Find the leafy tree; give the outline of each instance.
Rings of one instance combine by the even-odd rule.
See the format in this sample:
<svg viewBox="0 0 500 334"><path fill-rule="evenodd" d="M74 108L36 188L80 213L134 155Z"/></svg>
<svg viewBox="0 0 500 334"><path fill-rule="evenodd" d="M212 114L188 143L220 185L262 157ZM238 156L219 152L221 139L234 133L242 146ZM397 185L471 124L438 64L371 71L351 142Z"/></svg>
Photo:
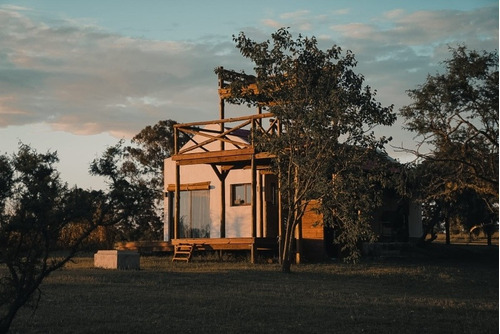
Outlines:
<svg viewBox="0 0 500 334"><path fill-rule="evenodd" d="M140 164L144 168L143 173L151 175L150 183L154 188L159 190L159 198L163 200L163 164L165 159L171 156L174 151L174 126L178 122L171 120L162 120L152 126L147 126L138 133L131 141L136 146L128 146L126 149L132 159ZM178 138L180 147L187 142L188 138L185 134L181 133Z"/></svg>
<svg viewBox="0 0 500 334"><path fill-rule="evenodd" d="M332 163L334 174L328 189L322 199L322 212L325 220L333 230L335 237L334 242L340 246L340 257L347 261L356 262L361 256L360 242L375 242L377 238L371 227L375 213L384 203L384 198L397 196L402 198L411 196L411 192L407 189L411 183L408 179L408 169L384 153L378 150L342 145L335 153ZM404 241L407 236L407 232L397 237Z"/></svg>
<svg viewBox="0 0 500 334"><path fill-rule="evenodd" d="M127 158L127 151L123 144L123 140L113 146L108 147L101 157L97 158L90 165L90 174L104 177L108 179L108 188L107 192L108 200L112 202L115 208L117 217L116 222L113 226L113 241L157 239L161 233L162 221L154 202L157 197L156 189L152 188L147 179L143 178L138 166L135 162Z"/></svg>
<svg viewBox="0 0 500 334"><path fill-rule="evenodd" d="M494 52L485 52L470 51L464 46L460 46L451 50L452 57L444 62L446 72L442 74L429 75L425 83L417 88L408 91L409 96L413 99L413 103L400 109L400 113L406 120L406 127L420 136L418 149L410 151L426 163L419 166L421 178L424 182L421 188L421 196L424 202L441 203L440 207L444 210L441 214L448 228L451 217L447 212L457 211L457 204L462 202L461 196L467 195L481 198L490 214L498 214L498 131L499 112L498 91L498 54ZM431 148L429 153L422 152L422 148Z"/></svg>
<svg viewBox="0 0 500 334"><path fill-rule="evenodd" d="M423 220L424 232L420 241L432 241L437 237L435 232L444 229L446 236L446 243L451 244L451 234L456 233L470 232L474 227L479 227L487 235L487 243L491 246L491 237L494 232L498 218L497 206L495 196L478 193L474 188L461 188L456 187L456 183L447 181L450 176L447 176L450 168L447 163L434 161L425 161L415 167L415 177L419 182L415 182L417 190L422 198ZM427 239L428 234L432 236Z"/></svg>
<svg viewBox="0 0 500 334"><path fill-rule="evenodd" d="M249 82L235 80L231 88L232 96L231 102L263 106L273 113L279 121L282 131L276 136L270 134L257 136L257 149L275 154L274 169L279 178L285 216L285 233L283 242L281 263L283 272L289 272L292 259L292 243L296 226L300 223L308 203L313 199L323 199L332 189L332 175L360 162L367 153L383 146L387 138L376 139L372 128L377 125L390 125L396 120L391 107L383 107L373 99L375 94L369 86L363 86L363 77L355 73L356 60L350 50L343 54L340 48L335 46L325 51L319 50L316 38L298 37L295 41L286 29L281 29L271 35L273 41L255 42L242 33L233 38L242 55L254 62L256 92L244 88ZM344 221L345 233L351 235L341 240L346 243L357 243L365 235L369 235L369 228L353 206L337 206L328 208ZM345 209L352 214L340 214ZM340 204L329 200L328 205ZM357 230L348 228L357 225ZM345 224L348 219L353 224ZM342 185L348 187L347 182Z"/></svg>
<svg viewBox="0 0 500 334"><path fill-rule="evenodd" d="M113 227L115 241L130 240L157 240L161 238L163 226L163 176L164 170L163 166L164 160L172 154L174 145L173 126L177 123L172 120L162 120L152 126L147 126L134 136L129 146L125 146L123 140L106 150L101 157L94 160L91 165L90 170L91 174L105 177L108 181L109 192L123 210L131 214ZM183 145L189 138L182 135L178 138L179 145Z"/></svg>
<svg viewBox="0 0 500 334"><path fill-rule="evenodd" d="M58 162L57 154L49 152L44 154L38 153L26 145L21 144L17 154L10 157L4 155L0 156L0 303L0 333L6 332L18 311L25 304L36 303L36 295L43 280L52 272L60 268L73 257L86 237L98 226L109 222L108 217L109 208L103 194L99 192L90 193L79 189L68 190L60 180L54 164ZM87 220L86 228L71 241L66 244L68 250L60 257L51 257L51 252L58 248L62 231L72 222L77 220Z"/></svg>

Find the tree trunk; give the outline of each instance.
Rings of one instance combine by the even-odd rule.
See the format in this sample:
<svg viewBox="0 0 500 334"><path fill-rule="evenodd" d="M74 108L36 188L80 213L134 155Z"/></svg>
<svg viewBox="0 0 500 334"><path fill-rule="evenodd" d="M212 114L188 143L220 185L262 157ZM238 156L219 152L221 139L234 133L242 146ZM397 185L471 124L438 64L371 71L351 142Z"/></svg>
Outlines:
<svg viewBox="0 0 500 334"><path fill-rule="evenodd" d="M446 244L449 245L451 244L450 239L450 222L448 217L446 217L445 222L445 228L446 240Z"/></svg>
<svg viewBox="0 0 500 334"><path fill-rule="evenodd" d="M292 245L293 233L296 223L291 221L291 217L287 217L290 219L287 222L285 230L285 237L283 241L283 250L282 255L283 253L282 262L282 272L286 273L290 273L291 271L292 256L291 251Z"/></svg>
<svg viewBox="0 0 500 334"><path fill-rule="evenodd" d="M8 310L6 314L0 319L0 334L8 333L10 327L18 311L23 304L22 304L16 300L13 304L10 305Z"/></svg>
<svg viewBox="0 0 500 334"><path fill-rule="evenodd" d="M288 257L284 259L283 258L281 271L284 273L291 273L291 262L289 258Z"/></svg>

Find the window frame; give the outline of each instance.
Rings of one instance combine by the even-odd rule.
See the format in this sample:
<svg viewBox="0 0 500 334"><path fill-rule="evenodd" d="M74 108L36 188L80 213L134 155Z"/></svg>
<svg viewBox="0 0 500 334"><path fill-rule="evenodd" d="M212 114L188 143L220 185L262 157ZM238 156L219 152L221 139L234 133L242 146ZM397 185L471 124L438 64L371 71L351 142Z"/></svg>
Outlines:
<svg viewBox="0 0 500 334"><path fill-rule="evenodd" d="M235 184L231 184L230 191L230 205L234 207L241 206L251 206L252 197L251 194L252 189L251 188L251 183L239 183ZM240 188L238 187L243 187L243 192L242 192L245 198L244 198L238 203L236 198L237 194L237 188Z"/></svg>

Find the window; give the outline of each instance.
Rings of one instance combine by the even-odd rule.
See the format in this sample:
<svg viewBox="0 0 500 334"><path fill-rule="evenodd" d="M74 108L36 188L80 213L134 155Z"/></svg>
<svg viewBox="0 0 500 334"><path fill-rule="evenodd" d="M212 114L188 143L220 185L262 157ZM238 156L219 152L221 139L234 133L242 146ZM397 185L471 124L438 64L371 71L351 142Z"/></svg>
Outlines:
<svg viewBox="0 0 500 334"><path fill-rule="evenodd" d="M209 203L210 195L209 190L197 190L193 191L180 191L180 215L179 238L210 238L210 201Z"/></svg>
<svg viewBox="0 0 500 334"><path fill-rule="evenodd" d="M233 206L237 206L250 205L251 203L251 184L234 184L236 185L231 185L231 205Z"/></svg>

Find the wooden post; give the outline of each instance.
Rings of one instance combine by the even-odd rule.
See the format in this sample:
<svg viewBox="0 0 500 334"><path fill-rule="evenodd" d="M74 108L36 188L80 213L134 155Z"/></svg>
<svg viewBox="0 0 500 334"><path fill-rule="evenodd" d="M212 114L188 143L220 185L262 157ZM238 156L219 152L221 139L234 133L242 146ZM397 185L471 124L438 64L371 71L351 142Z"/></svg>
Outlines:
<svg viewBox="0 0 500 334"><path fill-rule="evenodd" d="M179 239L179 233L180 211L180 167L178 163L176 163L175 170L175 203L174 220L174 224L173 239ZM174 153L177 154L179 150L179 144L178 137L179 133L178 129L174 126Z"/></svg>
<svg viewBox="0 0 500 334"><path fill-rule="evenodd" d="M263 196L263 178L261 173L259 173L258 178L258 189L259 195L258 193L259 203L259 233L260 237L264 237L264 206L263 201L264 203ZM262 113L262 107L259 105L257 109L259 115L263 114ZM262 119L259 119L258 122L259 126L262 127ZM255 145L252 141L252 146L255 147ZM256 130L254 126L252 130ZM254 138L252 138L253 142Z"/></svg>
<svg viewBox="0 0 500 334"><path fill-rule="evenodd" d="M260 223L259 227L259 231L260 237L264 237L264 204L263 183L263 177L261 173L260 172L258 178L259 206L259 223Z"/></svg>
<svg viewBox="0 0 500 334"><path fill-rule="evenodd" d="M256 238L256 225L257 217L256 213L257 203L257 195L256 168L256 164L255 153L253 153L251 159L251 198L252 196L251 203L251 211L252 233L252 237ZM253 131L255 127L255 120L252 120L252 137L251 141L253 146Z"/></svg>
<svg viewBox="0 0 500 334"><path fill-rule="evenodd" d="M283 264L282 260L283 258L283 249L284 245L283 234L283 218L282 205L281 180L281 176L282 175L278 174L278 194L277 198L278 202L278 224L279 224L278 228L279 242L278 246L279 264ZM278 120L277 126L278 137L281 133L281 124Z"/></svg>
<svg viewBox="0 0 500 334"><path fill-rule="evenodd" d="M220 236L221 238L225 238L226 223L225 215L226 217L226 187L225 176L227 175L223 175L220 180L221 193L220 197L221 205L221 209L220 216L221 214L220 221Z"/></svg>
<svg viewBox="0 0 500 334"><path fill-rule="evenodd" d="M256 241L254 238L253 241L250 247L250 260L253 265L256 261L256 256L257 248Z"/></svg>
<svg viewBox="0 0 500 334"><path fill-rule="evenodd" d="M220 178L220 200L221 204L220 213L220 237L225 239L226 221L226 189L225 176ZM225 106L224 99L220 96L219 106L220 116L220 120L225 119ZM224 83L224 79L222 75L222 66L220 71L218 83L219 88L223 88ZM225 150L225 143L222 139L220 142L220 150L223 151ZM224 133L224 123L220 121L220 134ZM223 173L221 170L221 174Z"/></svg>
<svg viewBox="0 0 500 334"><path fill-rule="evenodd" d="M167 218L166 216L167 222L167 230L166 241L170 241L173 237L174 229L174 217L173 212L175 215L174 211L174 207L173 202L174 198L172 192L167 192Z"/></svg>
<svg viewBox="0 0 500 334"><path fill-rule="evenodd" d="M174 233L173 238L178 240L179 236L179 232L180 214L180 167L176 162L175 171L175 205L174 226Z"/></svg>
<svg viewBox="0 0 500 334"><path fill-rule="evenodd" d="M302 221L298 221L300 222L296 225L295 231L296 241L296 251L295 262L296 264L300 264L301 263L302 247Z"/></svg>
<svg viewBox="0 0 500 334"><path fill-rule="evenodd" d="M251 212L252 230L252 237L256 238L256 228L257 216L256 211L257 205L256 201L257 197L256 190L256 164L255 157L256 156L252 155L251 162L251 186L252 190L251 191L252 195L251 204L251 208L252 214Z"/></svg>

